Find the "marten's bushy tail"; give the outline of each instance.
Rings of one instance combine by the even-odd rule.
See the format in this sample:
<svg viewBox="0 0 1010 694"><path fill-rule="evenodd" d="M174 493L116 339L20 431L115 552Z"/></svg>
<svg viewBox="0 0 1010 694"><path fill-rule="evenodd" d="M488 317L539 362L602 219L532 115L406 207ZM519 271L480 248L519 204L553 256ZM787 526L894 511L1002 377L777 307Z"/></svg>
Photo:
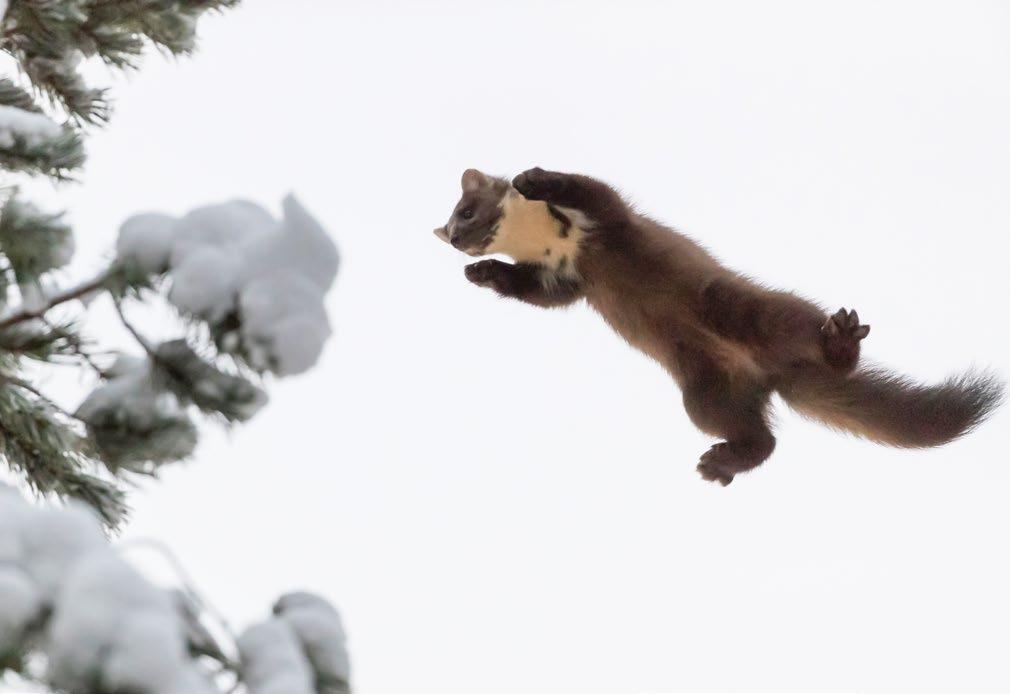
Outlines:
<svg viewBox="0 0 1010 694"><path fill-rule="evenodd" d="M1003 400L1003 383L992 374L971 372L950 378L937 385L925 385L878 368L864 368L846 376L825 372L805 376L780 389L780 393L790 406L802 414L834 428L842 429L881 443L898 447L917 448L938 446L959 438L981 423Z"/></svg>

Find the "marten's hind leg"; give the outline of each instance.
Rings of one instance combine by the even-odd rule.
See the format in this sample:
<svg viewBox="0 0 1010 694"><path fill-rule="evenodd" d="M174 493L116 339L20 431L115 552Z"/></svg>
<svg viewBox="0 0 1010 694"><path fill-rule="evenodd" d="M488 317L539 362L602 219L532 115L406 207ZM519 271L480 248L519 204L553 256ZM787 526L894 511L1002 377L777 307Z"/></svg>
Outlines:
<svg viewBox="0 0 1010 694"><path fill-rule="evenodd" d="M847 373L856 367L860 353L860 343L869 333L869 326L860 324L857 312L843 309L828 317L818 306L789 293L763 291L736 277L721 277L711 281L701 291L698 304L700 316L708 327L721 336L738 343L751 346L784 369L796 364L813 361L826 364L834 370Z"/></svg>
<svg viewBox="0 0 1010 694"><path fill-rule="evenodd" d="M725 440L712 446L702 457L697 469L705 479L718 482L724 486L732 482L736 474L753 469L766 460L774 450L775 440L767 423L767 408L770 391L767 387L746 377L731 376L717 367L701 370L684 384L684 404L690 418L701 430Z"/></svg>

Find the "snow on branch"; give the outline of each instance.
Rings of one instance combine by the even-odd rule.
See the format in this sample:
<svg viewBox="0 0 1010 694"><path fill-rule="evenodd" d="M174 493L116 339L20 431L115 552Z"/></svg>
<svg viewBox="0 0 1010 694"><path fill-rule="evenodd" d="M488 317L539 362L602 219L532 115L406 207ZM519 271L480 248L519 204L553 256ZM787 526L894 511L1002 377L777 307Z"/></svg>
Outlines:
<svg viewBox="0 0 1010 694"><path fill-rule="evenodd" d="M207 627L212 616L184 591L163 589L149 582L107 541L96 518L84 505L72 504L64 508L32 507L12 488L0 484L0 524L5 530L0 542L0 677L8 672L54 690L93 694L128 692L139 694L211 694L245 687L249 694L344 694L348 692L349 670L343 628L336 610L321 597L304 592L283 596L274 608L275 617L246 631L236 643L228 643Z"/></svg>
<svg viewBox="0 0 1010 694"><path fill-rule="evenodd" d="M64 290L48 291L42 276L66 264L74 250L70 230L59 215L46 215L12 195L0 211L0 281L20 288L20 302L0 313L0 435L0 454L38 492L89 500L112 526L121 518L124 506L114 481L136 474L154 475L162 465L190 457L197 444L196 411L228 423L248 421L268 400L260 382L265 375L286 376L302 373L315 365L332 330L323 302L340 264L336 247L319 223L291 195L284 200L281 220L252 202L236 201L202 207L179 217L151 213L132 216L121 225L113 263L97 277ZM75 321L50 317L72 304L83 310L95 294L110 294L120 319L143 351L139 356L121 355L113 362L94 352ZM68 358L79 361L100 376L95 388L73 412L61 409L17 373L23 360L53 361ZM141 334L129 320L127 307L146 305L160 296L182 314L181 335L159 342ZM0 299L10 293L0 286Z"/></svg>
<svg viewBox="0 0 1010 694"><path fill-rule="evenodd" d="M302 373L315 364L331 331L322 300L332 285L339 263L336 247L321 226L292 195L283 201L284 217L278 221L257 204L241 200L200 208L178 219L156 213L133 216L122 225L117 246L117 262L135 273L167 274L172 283L168 301L188 315L206 321L219 348L246 361L253 369L283 376Z"/></svg>
<svg viewBox="0 0 1010 694"><path fill-rule="evenodd" d="M0 162L7 170L36 172L62 177L69 171L80 166L84 160L83 144L77 132L71 128L60 125L44 114L20 107L0 104Z"/></svg>

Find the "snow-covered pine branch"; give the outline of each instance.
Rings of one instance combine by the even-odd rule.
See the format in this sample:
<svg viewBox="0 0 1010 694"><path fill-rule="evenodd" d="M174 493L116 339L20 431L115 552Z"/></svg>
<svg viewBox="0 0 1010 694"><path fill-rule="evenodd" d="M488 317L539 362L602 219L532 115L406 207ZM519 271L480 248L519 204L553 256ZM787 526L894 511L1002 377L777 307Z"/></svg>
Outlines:
<svg viewBox="0 0 1010 694"><path fill-rule="evenodd" d="M0 187L0 458L36 493L78 499L94 506L109 526L121 521L126 507L119 482L133 473L154 474L161 465L190 456L198 440L197 411L228 423L246 421L267 401L260 378L265 375L287 376L304 372L315 364L331 331L322 300L333 281L338 262L336 249L321 227L292 196L285 200L280 221L254 203L237 201L200 208L178 218L160 214L135 215L121 227L114 264L96 276L68 284L62 272L74 253L73 233L62 212L46 212L22 198L16 186ZM18 62L19 76L0 77L0 168L15 176L38 175L67 179L84 161L82 141L88 125L105 123L109 114L105 91L84 82L81 63L94 57L117 69L134 68L146 47L153 46L178 56L194 50L198 18L208 11L236 6L235 0L0 0L0 48ZM126 329L136 338L137 350L114 361L86 330L87 302L102 294L110 295ZM70 362L99 379L94 391L75 407L54 402L36 382L39 365ZM182 317L175 335L146 336L135 328L132 317L160 296Z"/></svg>
<svg viewBox="0 0 1010 694"><path fill-rule="evenodd" d="M22 198L13 182L25 174L65 180L81 167L86 126L105 123L110 115L106 92L85 82L81 63L94 57L117 69L132 68L150 44L176 55L193 51L199 16L238 4L233 0L0 0L0 49L15 59L20 75L0 78L0 169L14 179L0 188L0 459L36 495L68 500L64 508L29 506L16 490L0 484L0 680L10 676L35 688L91 694L200 694L218 692L343 694L348 691L348 663L340 617L324 599L302 592L281 597L268 620L232 643L209 630L206 610L186 591L167 592L150 584L108 544L100 526L115 527L127 512L121 482L134 474L154 474L161 465L189 456L198 442L197 412L228 422L245 422L264 405L263 376L300 374L315 364L331 331L323 301L338 268L337 250L322 228L292 196L285 200L280 221L256 204L240 201L204 207L177 218L156 213L135 216L122 225L111 265L95 276L69 283L64 275L74 250L72 231L62 213L46 212ZM134 352L113 358L86 330L90 301L104 294L137 344ZM54 402L37 383L43 367L67 363L98 379L93 390L73 409ZM145 335L133 324L133 315L160 301L174 306L181 319L173 334Z"/></svg>
<svg viewBox="0 0 1010 694"><path fill-rule="evenodd" d="M9 90L14 87L9 80L0 80L6 84L0 86L0 166L8 170L34 172L60 177L77 168L84 162L83 144L79 134L71 127L60 125L44 114L15 105L4 105L3 93L14 94L14 98L20 101L20 95Z"/></svg>
<svg viewBox="0 0 1010 694"><path fill-rule="evenodd" d="M180 217L151 213L130 217L120 228L114 263L95 280L48 294L20 292L21 300L0 315L0 357L0 431L5 433L0 453L37 491L107 503L97 509L111 523L122 513L122 496L101 493L110 483L95 477L95 485L86 485L88 470L100 465L113 476L155 472L160 465L189 457L196 445L199 431L193 418L194 410L232 422L245 422L265 404L266 396L255 374L285 376L301 373L314 366L331 331L323 301L340 265L336 247L320 225L293 196L286 197L280 221L254 202L236 201L202 207ZM46 316L73 303L83 318L81 299L104 292L112 295L128 328L137 336L140 354L120 356L114 363L89 363L102 375L98 385L68 417L14 375L25 357L45 361L55 353L79 357L83 350L78 333L59 328ZM27 281L68 261L73 247L69 230L56 215L26 229L15 220L43 214L12 199L4 208L17 211L17 217L0 216L0 250L7 258L9 283L24 287ZM156 343L136 331L124 313L154 299L159 293L183 315L178 331L191 333ZM17 414L26 402L33 402L34 419ZM204 331L184 330L186 323L206 326ZM37 432L51 433L40 442Z"/></svg>
<svg viewBox="0 0 1010 694"><path fill-rule="evenodd" d="M344 630L336 610L320 596L302 592L283 595L274 606L272 618L247 630L234 644L213 633L211 616L183 590L170 591L151 584L107 541L96 518L85 506L73 503L64 508L42 508L29 505L15 489L0 484L0 607L0 676L7 673L54 690L93 694L210 694L241 689L251 694L344 694L349 691L349 669Z"/></svg>
<svg viewBox="0 0 1010 694"><path fill-rule="evenodd" d="M323 305L323 297L332 285L340 261L336 249L320 225L292 195L283 200L284 217L279 222L257 204L241 200L197 209L178 219L153 213L132 217L123 224L117 244L117 261L128 273L166 274L172 279L168 300L185 314L206 321L220 350L239 357L255 370L290 375L304 372L315 363L331 330Z"/></svg>

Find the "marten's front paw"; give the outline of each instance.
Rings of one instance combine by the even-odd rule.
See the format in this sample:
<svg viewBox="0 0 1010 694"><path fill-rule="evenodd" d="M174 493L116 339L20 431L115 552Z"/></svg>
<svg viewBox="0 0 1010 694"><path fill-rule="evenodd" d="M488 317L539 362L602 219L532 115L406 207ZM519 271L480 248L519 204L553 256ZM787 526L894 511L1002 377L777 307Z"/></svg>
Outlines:
<svg viewBox="0 0 1010 694"><path fill-rule="evenodd" d="M464 270L466 278L472 283L478 286L493 288L496 286L496 280L500 275L501 269L499 266L506 264L501 261L491 259L484 260L465 266Z"/></svg>
<svg viewBox="0 0 1010 694"><path fill-rule="evenodd" d="M563 185L563 179L555 173L546 171L540 167L535 167L525 171L514 178L512 182L513 187L529 200L547 200L556 195Z"/></svg>
<svg viewBox="0 0 1010 694"><path fill-rule="evenodd" d="M843 308L827 319L821 330L824 342L824 353L826 362L833 367L843 369L850 369L854 367L859 358L860 342L870 333L870 325L860 325L858 314L855 310L849 311Z"/></svg>

